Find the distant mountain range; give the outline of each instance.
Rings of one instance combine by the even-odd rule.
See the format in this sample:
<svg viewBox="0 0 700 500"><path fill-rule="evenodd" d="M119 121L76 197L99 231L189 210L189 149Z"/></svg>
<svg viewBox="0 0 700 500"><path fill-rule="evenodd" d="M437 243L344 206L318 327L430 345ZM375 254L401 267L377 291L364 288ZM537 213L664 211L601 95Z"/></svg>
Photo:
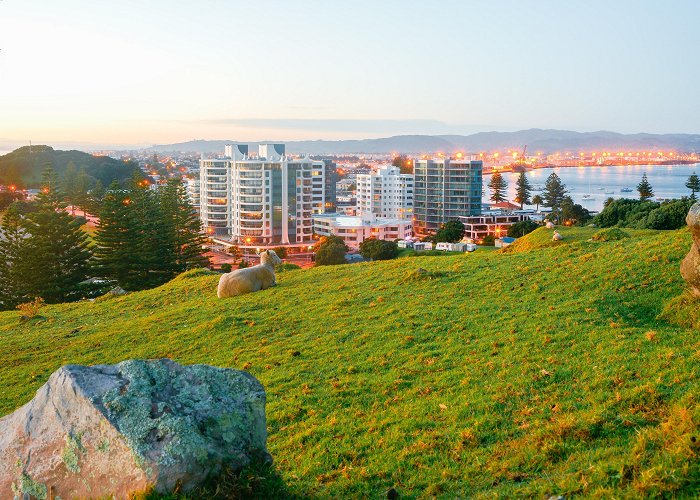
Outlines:
<svg viewBox="0 0 700 500"><path fill-rule="evenodd" d="M264 141L268 142L285 142L288 153L306 153L320 155L330 155L347 153L360 154L378 154L396 152L413 154L462 151L468 152L493 151L508 148L521 148L526 145L531 153L537 151L545 153L572 151L610 150L672 150L684 152L700 151L700 134L622 134L608 131L586 132L546 129L530 129L514 132L482 132L470 135L405 135L374 139L352 140L280 141ZM161 152L186 152L209 153L223 152L225 144L249 144L255 146L260 142L228 140L196 140L187 142L149 147L144 151Z"/></svg>

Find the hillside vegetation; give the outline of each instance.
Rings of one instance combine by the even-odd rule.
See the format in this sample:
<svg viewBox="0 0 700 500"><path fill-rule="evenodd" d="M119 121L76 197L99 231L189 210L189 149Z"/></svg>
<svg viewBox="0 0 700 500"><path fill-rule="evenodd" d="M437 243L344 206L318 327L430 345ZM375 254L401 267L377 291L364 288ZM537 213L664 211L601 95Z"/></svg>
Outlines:
<svg viewBox="0 0 700 500"><path fill-rule="evenodd" d="M31 147L25 146L0 157L0 184L15 184L21 187L34 188L39 187L43 171L49 166L53 168L60 179L68 165L72 163L77 170L84 168L92 183L98 180L106 187L114 180L122 181L129 179L134 175L143 176L136 162L126 162L105 156L95 156L79 151L65 151L55 150L48 146L39 145Z"/></svg>
<svg viewBox="0 0 700 500"><path fill-rule="evenodd" d="M7 414L26 402L53 371L65 363L114 363L125 359L168 357L182 363L202 363L246 369L263 382L268 394L268 447L276 463L260 477L249 476L259 494L342 498L377 497L393 486L403 497L509 497L551 494L613 497L656 496L692 497L700 487L700 340L697 322L679 326L659 317L670 302L677 317L698 309L697 301L680 297L685 289L677 267L691 244L688 230L668 232L625 230L631 237L609 242L592 241L593 228L558 228L565 241L551 242L551 231L539 229L504 252L478 251L472 254L414 258L282 272L274 289L222 301L215 294L218 275L192 270L160 288L109 299L45 307L38 313L44 317L20 324L18 312L0 313L0 414Z"/></svg>

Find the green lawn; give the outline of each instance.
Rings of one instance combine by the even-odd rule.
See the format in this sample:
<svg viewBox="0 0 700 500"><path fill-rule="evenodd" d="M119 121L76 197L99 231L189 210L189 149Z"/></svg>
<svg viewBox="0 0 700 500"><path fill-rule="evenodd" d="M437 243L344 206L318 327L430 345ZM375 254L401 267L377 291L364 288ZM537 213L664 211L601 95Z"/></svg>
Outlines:
<svg viewBox="0 0 700 500"><path fill-rule="evenodd" d="M391 261L293 271L280 274L278 288L223 301L216 298L217 276L198 271L188 273L157 289L102 301L45 307L41 312L46 321L20 325L17 312L0 313L0 414L7 414L30 399L37 388L63 363L112 363L131 358L169 357L183 363L202 363L246 369L259 378L267 389L268 447L276 463L256 487L264 492L266 482L282 484L287 494L341 498L382 495L392 486L404 497L507 497L555 494L622 498L659 495L691 498L700 489L700 338L698 326L676 327L658 316L672 299L674 320L700 307L696 300L680 299L684 286L677 267L691 245L688 231L662 232L625 230L633 237L605 244L590 241L594 228L560 228L564 241L551 243L551 232L541 228L504 252L477 250L474 254L403 258Z"/></svg>

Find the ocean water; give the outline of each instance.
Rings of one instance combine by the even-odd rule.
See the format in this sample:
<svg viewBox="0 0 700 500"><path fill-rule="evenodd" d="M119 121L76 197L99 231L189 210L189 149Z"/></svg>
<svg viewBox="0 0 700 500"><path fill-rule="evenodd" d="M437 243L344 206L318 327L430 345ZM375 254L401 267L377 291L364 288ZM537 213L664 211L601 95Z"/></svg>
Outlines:
<svg viewBox="0 0 700 500"><path fill-rule="evenodd" d="M528 171L526 174L533 187L543 187L547 178L552 172L556 172L566 186L575 202L590 210L599 211L603 209L606 198L638 198L636 187L645 172L654 192L654 197L665 198L677 198L690 195L690 191L685 187L685 182L694 171L700 176L700 163L691 165L653 165L545 168ZM508 183L507 195L509 200L513 201L515 197L516 181L519 174L510 172L503 174ZM484 203L488 202L490 192L487 186L491 176L487 174L484 178ZM620 191L624 188L630 188L633 192L625 193ZM589 199L584 199L583 195L590 195ZM533 191L532 195L541 194L537 191Z"/></svg>

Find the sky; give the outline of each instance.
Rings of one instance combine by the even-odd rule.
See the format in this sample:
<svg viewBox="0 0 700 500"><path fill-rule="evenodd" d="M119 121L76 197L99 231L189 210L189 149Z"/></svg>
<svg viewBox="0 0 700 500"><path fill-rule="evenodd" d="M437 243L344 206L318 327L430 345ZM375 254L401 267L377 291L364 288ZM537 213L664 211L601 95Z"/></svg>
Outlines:
<svg viewBox="0 0 700 500"><path fill-rule="evenodd" d="M609 130L626 133L700 133L700 58L697 52L700 42L700 0L428 0L276 0L119 0L0 0L0 150L28 143L68 143L102 145L152 145L197 139L270 140L371 138L402 134L463 134L493 130L506 131L537 127L584 131Z"/></svg>

